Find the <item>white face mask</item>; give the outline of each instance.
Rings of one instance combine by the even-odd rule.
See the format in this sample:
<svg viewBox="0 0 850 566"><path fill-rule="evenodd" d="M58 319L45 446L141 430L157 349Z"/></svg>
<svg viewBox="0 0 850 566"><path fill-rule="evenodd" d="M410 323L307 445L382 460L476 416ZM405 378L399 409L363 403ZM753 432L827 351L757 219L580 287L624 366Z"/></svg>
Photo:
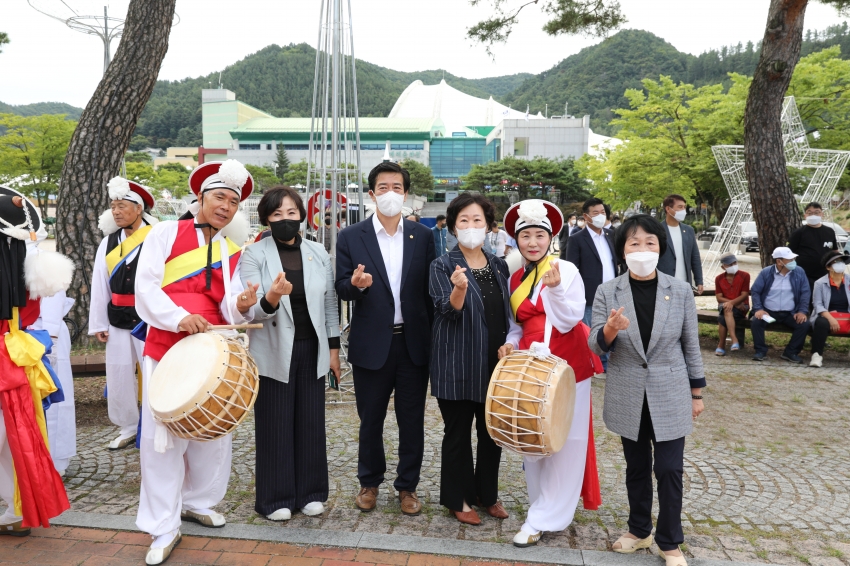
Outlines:
<svg viewBox="0 0 850 566"><path fill-rule="evenodd" d="M836 273L844 273L846 268L846 264L845 263L840 261L835 261L837 262L832 263L830 267Z"/></svg>
<svg viewBox="0 0 850 566"><path fill-rule="evenodd" d="M467 229L463 229L457 230L457 238L459 243L467 249L474 249L483 244L486 234L486 228L469 228Z"/></svg>
<svg viewBox="0 0 850 566"><path fill-rule="evenodd" d="M625 261L630 271L634 274L640 277L647 277L655 270L659 259L659 253L646 251L644 252L636 252L630 253L625 256Z"/></svg>
<svg viewBox="0 0 850 566"><path fill-rule="evenodd" d="M592 224L597 228L603 228L607 222L607 218L604 213L599 215L592 217Z"/></svg>
<svg viewBox="0 0 850 566"><path fill-rule="evenodd" d="M683 222L685 219L687 212L686 210L679 210L674 213L674 217L677 222Z"/></svg>
<svg viewBox="0 0 850 566"><path fill-rule="evenodd" d="M390 217L394 217L400 213L405 199L405 195L397 193L393 191L389 191L380 195L376 195L376 202L378 210L385 216Z"/></svg>
<svg viewBox="0 0 850 566"><path fill-rule="evenodd" d="M726 273L734 275L738 272L739 266L737 265L732 265L727 267L726 268Z"/></svg>
<svg viewBox="0 0 850 566"><path fill-rule="evenodd" d="M810 226L816 226L822 223L822 217L820 216L810 216L806 217L806 223Z"/></svg>

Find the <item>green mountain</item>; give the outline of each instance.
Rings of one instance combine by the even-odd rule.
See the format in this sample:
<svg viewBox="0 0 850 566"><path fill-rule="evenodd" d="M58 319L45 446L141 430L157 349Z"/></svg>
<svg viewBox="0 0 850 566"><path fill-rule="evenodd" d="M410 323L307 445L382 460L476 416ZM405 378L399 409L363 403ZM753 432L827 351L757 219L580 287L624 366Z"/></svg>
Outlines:
<svg viewBox="0 0 850 566"><path fill-rule="evenodd" d="M43 102L24 105L11 105L0 102L0 113L9 113L24 116L32 116L46 114L66 114L69 119L76 120L80 118L83 109L75 107L65 103L57 102Z"/></svg>

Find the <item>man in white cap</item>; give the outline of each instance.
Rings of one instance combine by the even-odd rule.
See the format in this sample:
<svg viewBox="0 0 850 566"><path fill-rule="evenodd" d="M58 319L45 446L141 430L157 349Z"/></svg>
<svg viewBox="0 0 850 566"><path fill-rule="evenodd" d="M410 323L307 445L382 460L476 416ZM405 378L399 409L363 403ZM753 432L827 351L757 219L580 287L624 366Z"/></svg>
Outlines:
<svg viewBox="0 0 850 566"><path fill-rule="evenodd" d="M251 308L257 301L255 284L243 287L239 273L241 246L248 234L228 236L225 229L231 225L240 204L253 190L253 179L243 165L234 160L202 164L190 174L189 186L199 199L193 210L194 218L158 224L151 230L139 259L136 281L136 307L140 316L149 326L144 349L143 378L142 430L140 443L142 478L139 509L136 523L140 530L151 534L154 539L145 564L162 564L181 539L181 518L209 527L224 527L225 517L211 509L225 496L229 479L232 453L230 435L211 441L190 441L173 435L161 425L153 421L148 400L148 385L156 366L169 349L186 336L208 330L211 325L238 324L252 320ZM193 253L201 248L208 253Z"/></svg>
<svg viewBox="0 0 850 566"><path fill-rule="evenodd" d="M751 288L754 315L751 324L755 353L752 360L761 361L765 359L768 350L765 340L765 330L768 324L775 322L786 326L792 329L792 336L781 356L784 360L795 363L802 363L802 358L798 355L802 350L809 327L807 323L807 315L811 292L805 272L797 267L796 260L797 256L787 247L777 247L772 254L775 264L764 268L757 277Z"/></svg>
<svg viewBox="0 0 850 566"><path fill-rule="evenodd" d="M97 251L92 276L92 287L89 318L89 333L106 345L106 367L108 414L111 422L120 428L119 435L107 445L110 450L120 450L135 443L139 419L136 368L141 362L144 342L132 336L132 331L142 322L136 311L134 287L139 254L146 238L156 220L148 214L155 204L151 190L141 184L116 176L108 182L108 191L111 202L110 208L101 215L99 225L104 237Z"/></svg>

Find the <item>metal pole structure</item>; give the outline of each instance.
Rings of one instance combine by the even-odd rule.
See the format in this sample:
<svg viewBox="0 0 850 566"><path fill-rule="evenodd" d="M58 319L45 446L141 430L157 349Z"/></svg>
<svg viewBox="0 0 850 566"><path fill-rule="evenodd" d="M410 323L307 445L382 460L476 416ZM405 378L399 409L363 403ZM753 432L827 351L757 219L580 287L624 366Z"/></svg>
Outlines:
<svg viewBox="0 0 850 566"><path fill-rule="evenodd" d="M356 183L358 187L358 219L363 220L365 212L364 210L362 178L360 143L359 112L355 62L354 43L353 20L351 6L351 0L348 0L348 10L349 20L351 75L353 107L352 112L354 119L355 134L356 174Z"/></svg>
<svg viewBox="0 0 850 566"><path fill-rule="evenodd" d="M332 65L333 71L332 92L332 137L331 168L333 172L331 180L331 201L330 205L331 217L330 235L331 239L330 245L332 262L335 267L335 253L338 228L337 221L339 168L340 166L339 153L340 89L341 84L340 75L340 59L341 23L341 9L340 0L333 0L334 16L332 46Z"/></svg>

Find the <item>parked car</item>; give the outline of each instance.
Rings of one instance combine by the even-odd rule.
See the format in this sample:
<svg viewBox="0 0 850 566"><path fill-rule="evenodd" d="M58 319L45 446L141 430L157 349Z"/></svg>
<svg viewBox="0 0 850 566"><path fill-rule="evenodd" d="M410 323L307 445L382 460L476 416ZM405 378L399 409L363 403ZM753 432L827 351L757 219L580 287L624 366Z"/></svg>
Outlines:
<svg viewBox="0 0 850 566"><path fill-rule="evenodd" d="M698 240L702 240L713 241L716 236L720 234L720 226L709 226L709 228L699 233Z"/></svg>
<svg viewBox="0 0 850 566"><path fill-rule="evenodd" d="M757 230L755 222L746 222L741 224L741 243L745 248L745 252L759 251L759 247Z"/></svg>
<svg viewBox="0 0 850 566"><path fill-rule="evenodd" d="M837 224L832 222L823 222L823 225L832 228L836 234L836 239L840 249L846 246L850 240L850 235L844 228Z"/></svg>

